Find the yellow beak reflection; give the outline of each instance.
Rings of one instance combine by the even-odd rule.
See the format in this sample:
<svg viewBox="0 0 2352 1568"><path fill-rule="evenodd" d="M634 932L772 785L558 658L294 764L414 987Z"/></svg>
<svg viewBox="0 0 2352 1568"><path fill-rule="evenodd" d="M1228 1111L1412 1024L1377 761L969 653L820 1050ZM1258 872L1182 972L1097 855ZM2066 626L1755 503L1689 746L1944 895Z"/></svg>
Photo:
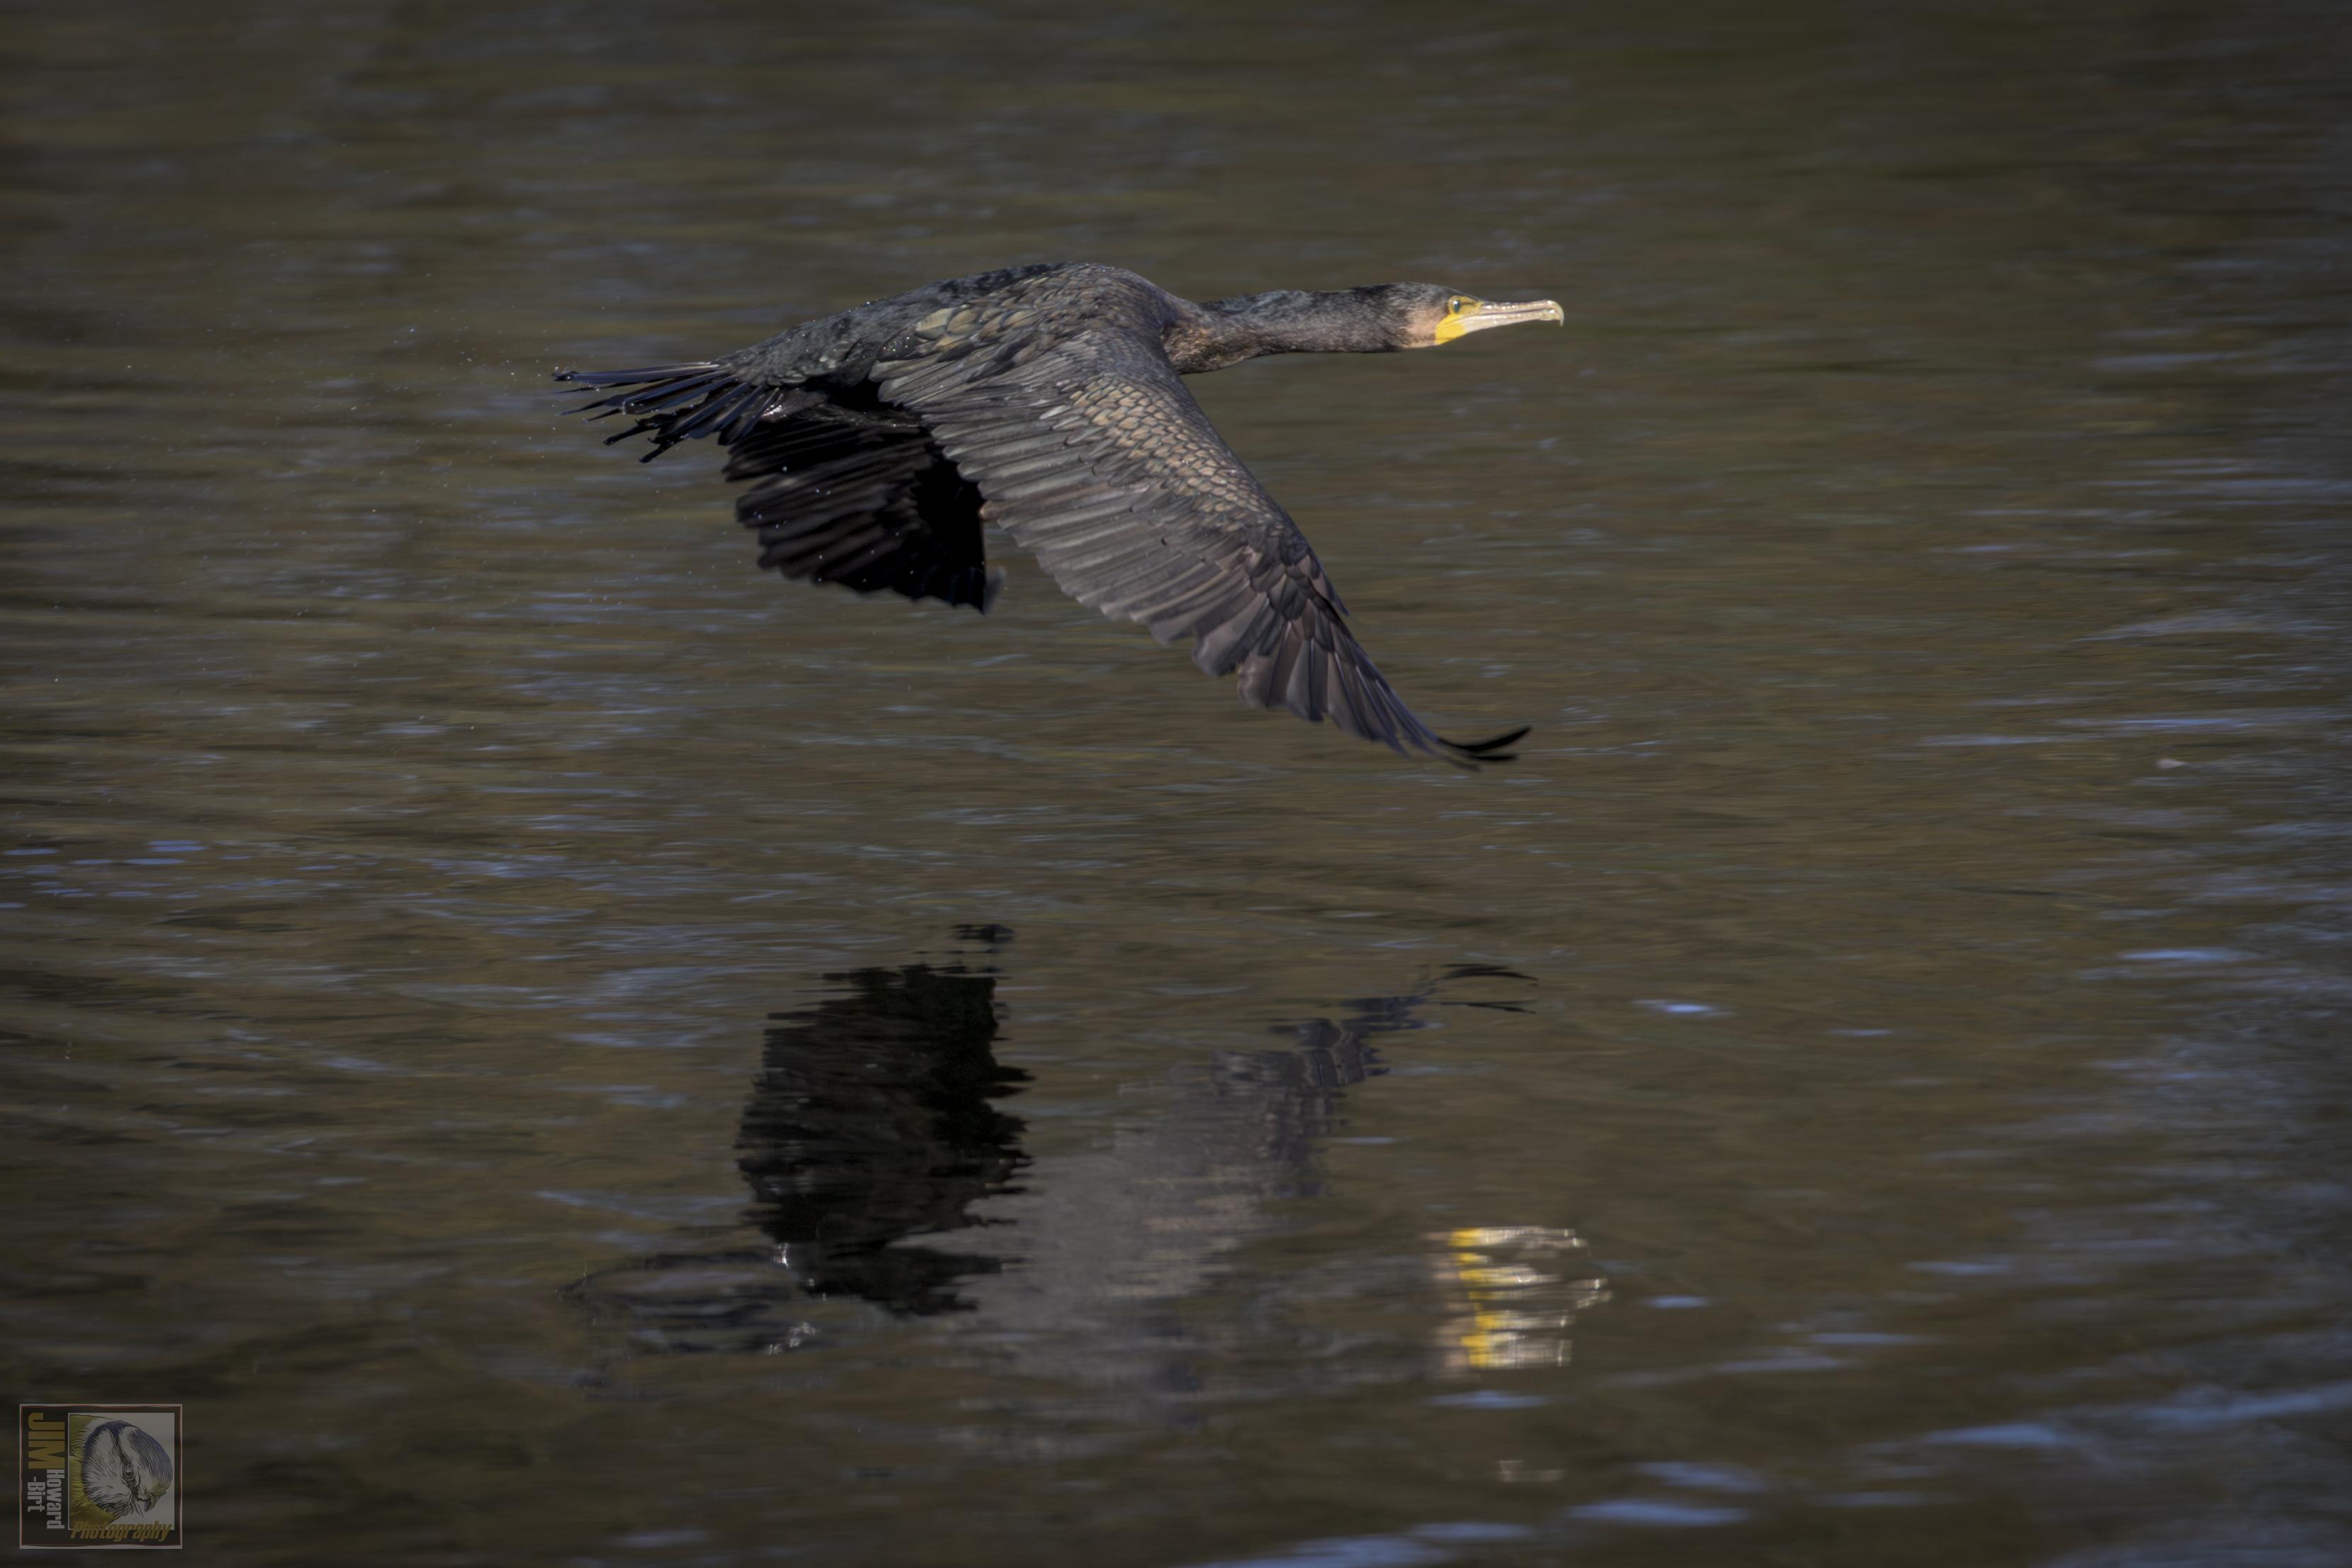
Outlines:
<svg viewBox="0 0 2352 1568"><path fill-rule="evenodd" d="M1431 1237L1442 1247L1437 1271L1451 1313L1437 1333L1441 1363L1447 1372L1507 1370L1565 1364L1570 1353L1567 1331L1576 1313L1609 1300L1608 1282L1585 1271L1585 1244L1571 1232L1550 1226L1464 1227Z"/></svg>

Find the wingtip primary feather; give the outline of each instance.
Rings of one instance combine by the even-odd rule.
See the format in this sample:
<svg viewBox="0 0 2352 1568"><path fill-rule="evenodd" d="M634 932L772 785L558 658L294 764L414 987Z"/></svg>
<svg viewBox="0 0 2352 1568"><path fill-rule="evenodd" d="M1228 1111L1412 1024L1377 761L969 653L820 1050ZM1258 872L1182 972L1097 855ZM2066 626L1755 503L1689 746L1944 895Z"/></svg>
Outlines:
<svg viewBox="0 0 2352 1568"><path fill-rule="evenodd" d="M1488 763L1501 763L1516 760L1517 753L1507 749L1531 732L1532 725L1524 725L1478 742L1458 742L1440 737L1441 743L1453 755L1448 760L1458 760L1474 766Z"/></svg>

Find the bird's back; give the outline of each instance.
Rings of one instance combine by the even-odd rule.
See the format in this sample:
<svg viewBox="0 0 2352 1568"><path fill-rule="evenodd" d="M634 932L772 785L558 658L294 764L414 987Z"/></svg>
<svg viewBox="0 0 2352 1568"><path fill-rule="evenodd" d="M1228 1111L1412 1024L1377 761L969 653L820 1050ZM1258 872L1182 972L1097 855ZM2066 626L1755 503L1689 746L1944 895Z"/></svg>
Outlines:
<svg viewBox="0 0 2352 1568"><path fill-rule="evenodd" d="M939 351L955 334L919 333L919 327L941 316L951 321L969 311L973 325L1019 312L1025 331L1042 342L1078 330L1089 320L1159 319L1170 297L1136 273L1096 263L1047 263L1004 268L940 281L804 322L719 361L739 377L781 387L813 384L845 387L867 381L877 363Z"/></svg>

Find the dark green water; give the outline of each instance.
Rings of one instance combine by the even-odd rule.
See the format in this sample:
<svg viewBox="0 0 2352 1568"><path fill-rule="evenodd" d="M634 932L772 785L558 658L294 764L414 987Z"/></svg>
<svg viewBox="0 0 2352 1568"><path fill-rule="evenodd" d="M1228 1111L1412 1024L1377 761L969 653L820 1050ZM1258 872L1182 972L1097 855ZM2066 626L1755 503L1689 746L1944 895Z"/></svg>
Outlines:
<svg viewBox="0 0 2352 1568"><path fill-rule="evenodd" d="M1415 1566L1423 1563L2327 1564L2352 1562L2351 826L2345 805L2352 504L2352 37L2334 5L2085 5L1169 8L391 4L18 8L5 31L5 531L0 531L0 1169L6 1173L0 1369L23 1399L183 1402L190 1562ZM1194 384L1231 441L1307 529L1398 688L1450 733L1538 725L1515 768L1466 777L1244 709L1172 653L1064 599L1024 560L989 619L763 578L703 449L642 468L552 413L549 369L699 354L929 279L1042 258L1115 261L1191 296L1408 279L1564 301L1570 320L1412 355L1267 363Z"/></svg>

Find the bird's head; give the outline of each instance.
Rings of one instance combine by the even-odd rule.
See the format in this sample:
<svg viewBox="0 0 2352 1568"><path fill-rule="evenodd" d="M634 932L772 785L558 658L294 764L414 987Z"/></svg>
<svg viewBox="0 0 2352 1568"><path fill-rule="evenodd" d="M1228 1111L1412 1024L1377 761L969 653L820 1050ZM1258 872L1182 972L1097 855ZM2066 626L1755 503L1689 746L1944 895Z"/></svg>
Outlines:
<svg viewBox="0 0 2352 1568"><path fill-rule="evenodd" d="M1331 291L1283 290L1230 298L1191 308L1163 339L1178 369L1187 374L1213 370L1266 354L1306 353L1375 353L1436 346L1475 331L1526 321L1564 322L1564 312L1554 300L1500 303L1433 284L1394 283Z"/></svg>
<svg viewBox="0 0 2352 1568"><path fill-rule="evenodd" d="M1563 309L1554 300L1494 301L1433 284L1407 283L1388 285L1378 290L1398 349L1440 346L1473 332L1519 323L1543 321L1564 325Z"/></svg>

